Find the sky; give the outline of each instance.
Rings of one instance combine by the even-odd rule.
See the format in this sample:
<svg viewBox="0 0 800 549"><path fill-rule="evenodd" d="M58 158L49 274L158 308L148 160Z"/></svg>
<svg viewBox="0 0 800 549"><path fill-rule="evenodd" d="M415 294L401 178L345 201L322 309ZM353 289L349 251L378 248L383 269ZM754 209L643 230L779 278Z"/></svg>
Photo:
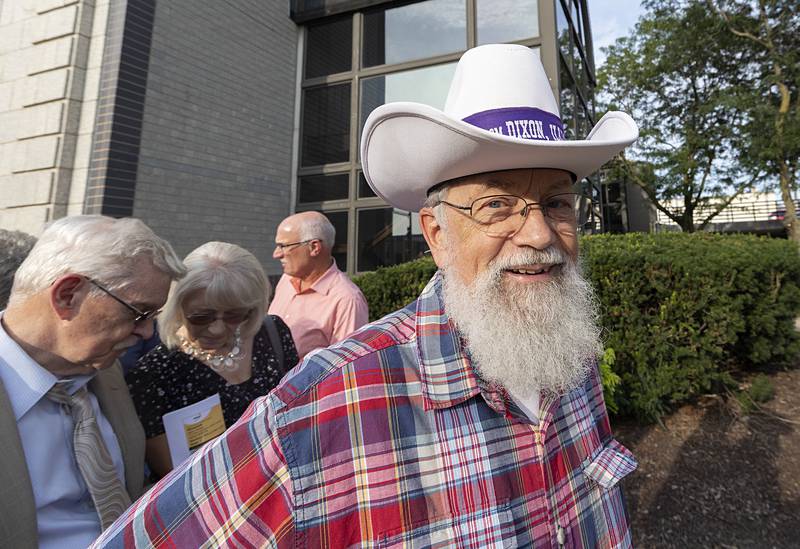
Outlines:
<svg viewBox="0 0 800 549"><path fill-rule="evenodd" d="M595 60L596 68L601 67L605 60L605 56L601 50L601 47L612 45L617 38L628 35L632 30L638 18L644 11L639 0L588 0L588 7L595 53Z"/></svg>

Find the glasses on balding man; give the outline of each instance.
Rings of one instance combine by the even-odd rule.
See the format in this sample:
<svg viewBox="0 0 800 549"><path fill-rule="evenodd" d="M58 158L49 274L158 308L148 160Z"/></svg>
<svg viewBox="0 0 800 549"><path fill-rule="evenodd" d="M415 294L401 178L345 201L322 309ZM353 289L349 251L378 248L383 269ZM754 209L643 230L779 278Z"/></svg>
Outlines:
<svg viewBox="0 0 800 549"><path fill-rule="evenodd" d="M91 278L86 278L90 283L124 306L136 315L133 320L134 324L139 324L147 320L152 318L161 312L161 309L156 309L145 311L143 311L124 300Z"/></svg>
<svg viewBox="0 0 800 549"><path fill-rule="evenodd" d="M318 239L308 239L310 240L299 241L291 243L276 243L275 249L283 253L292 248L310 243Z"/></svg>
<svg viewBox="0 0 800 549"><path fill-rule="evenodd" d="M540 209L546 218L559 223L575 223L577 219L577 205L581 195L574 193L560 193L548 197L538 202L528 202L524 198L514 195L493 195L477 198L468 206L457 205L443 200L439 202L456 209L465 211L470 218L475 222L480 230L492 236L511 236L521 229L531 209Z"/></svg>

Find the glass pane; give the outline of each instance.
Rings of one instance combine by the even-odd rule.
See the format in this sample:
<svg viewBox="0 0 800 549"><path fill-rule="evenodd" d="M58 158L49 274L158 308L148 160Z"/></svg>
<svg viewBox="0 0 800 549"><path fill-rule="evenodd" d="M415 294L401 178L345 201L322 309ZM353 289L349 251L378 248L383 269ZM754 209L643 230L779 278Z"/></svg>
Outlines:
<svg viewBox="0 0 800 549"><path fill-rule="evenodd" d="M585 38L583 34L583 24L582 15L580 7L580 2L576 0L572 0L573 22L576 30L576 34L583 45L585 43Z"/></svg>
<svg viewBox="0 0 800 549"><path fill-rule="evenodd" d="M368 67L383 64L392 64L454 52L466 49L466 8L464 0L430 0L409 5L366 13L364 17L364 39L363 66Z"/></svg>
<svg viewBox="0 0 800 549"><path fill-rule="evenodd" d="M302 165L305 166L348 161L349 157L350 90L350 83L310 89L305 91L303 109Z"/></svg>
<svg viewBox="0 0 800 549"><path fill-rule="evenodd" d="M361 81L361 129L372 110L385 103L396 101L411 101L426 104L439 109L443 109L455 70L456 63L435 66L368 78Z"/></svg>
<svg viewBox="0 0 800 549"><path fill-rule="evenodd" d="M585 93L586 82L584 78L585 74L583 61L577 45L573 41L573 75L575 75L578 88Z"/></svg>
<svg viewBox="0 0 800 549"><path fill-rule="evenodd" d="M339 269L343 271L347 270L347 246L348 224L348 211L321 211L330 221L334 227L336 232L335 241L332 253Z"/></svg>
<svg viewBox="0 0 800 549"><path fill-rule="evenodd" d="M569 21L566 15L561 0L556 0L555 5L556 3L557 40L560 50L565 57L568 66L571 70L572 61L571 59L572 53L572 48L570 40L571 35L570 30Z"/></svg>
<svg viewBox="0 0 800 549"><path fill-rule="evenodd" d="M565 0L569 3L570 13L571 19L576 29L580 30L579 23L579 14L577 4L575 0Z"/></svg>
<svg viewBox="0 0 800 549"><path fill-rule="evenodd" d="M575 139L574 123L575 101L574 83L562 59L560 63L560 84L561 88L560 93L560 115L564 126L566 139Z"/></svg>
<svg viewBox="0 0 800 549"><path fill-rule="evenodd" d="M363 173L359 172L359 176L358 198L364 198L373 197L377 196L369 185L364 176Z"/></svg>
<svg viewBox="0 0 800 549"><path fill-rule="evenodd" d="M418 214L391 208L358 210L358 242L357 271L369 271L381 266L393 265L420 257L428 249L420 230Z"/></svg>
<svg viewBox="0 0 800 549"><path fill-rule="evenodd" d="M539 35L538 14L538 0L477 0L477 44L501 43L536 37Z"/></svg>
<svg viewBox="0 0 800 549"><path fill-rule="evenodd" d="M323 201L328 200L347 199L349 195L349 174L326 175L318 175L301 177L299 187L298 202L302 203Z"/></svg>
<svg viewBox="0 0 800 549"><path fill-rule="evenodd" d="M327 75L350 70L352 55L352 16L318 25L308 26L307 33L305 68L305 77L309 78Z"/></svg>

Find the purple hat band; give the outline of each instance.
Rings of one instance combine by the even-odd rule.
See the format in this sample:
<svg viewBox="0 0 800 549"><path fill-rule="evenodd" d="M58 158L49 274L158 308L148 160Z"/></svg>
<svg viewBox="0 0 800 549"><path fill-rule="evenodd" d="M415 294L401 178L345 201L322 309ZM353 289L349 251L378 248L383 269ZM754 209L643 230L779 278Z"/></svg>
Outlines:
<svg viewBox="0 0 800 549"><path fill-rule="evenodd" d="M534 107L512 107L489 110L473 114L462 120L467 123L490 132L521 139L547 141L557 141L564 140L564 130L562 122L558 116Z"/></svg>

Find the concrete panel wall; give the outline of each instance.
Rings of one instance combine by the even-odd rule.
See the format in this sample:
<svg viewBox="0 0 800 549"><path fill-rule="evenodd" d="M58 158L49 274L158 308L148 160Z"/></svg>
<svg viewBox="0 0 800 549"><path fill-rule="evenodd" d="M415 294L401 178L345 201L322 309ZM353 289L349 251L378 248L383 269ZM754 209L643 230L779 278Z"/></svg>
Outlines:
<svg viewBox="0 0 800 549"><path fill-rule="evenodd" d="M46 221L66 215L68 198L73 184L73 171L78 143L78 124L85 101L90 101L98 90L86 85L87 58L93 34L103 36L105 22L98 7L107 4L108 0L19 0L0 3L0 227L21 230L37 235ZM76 182L78 188L85 184L85 180Z"/></svg>
<svg viewBox="0 0 800 549"><path fill-rule="evenodd" d="M281 270L271 256L276 225L289 213L292 148L292 128L295 96L297 28L289 18L285 0L235 0L227 3L210 0L173 0L156 4L133 214L148 223L157 233L171 241L181 256L208 240L232 241L254 252L271 274Z"/></svg>

